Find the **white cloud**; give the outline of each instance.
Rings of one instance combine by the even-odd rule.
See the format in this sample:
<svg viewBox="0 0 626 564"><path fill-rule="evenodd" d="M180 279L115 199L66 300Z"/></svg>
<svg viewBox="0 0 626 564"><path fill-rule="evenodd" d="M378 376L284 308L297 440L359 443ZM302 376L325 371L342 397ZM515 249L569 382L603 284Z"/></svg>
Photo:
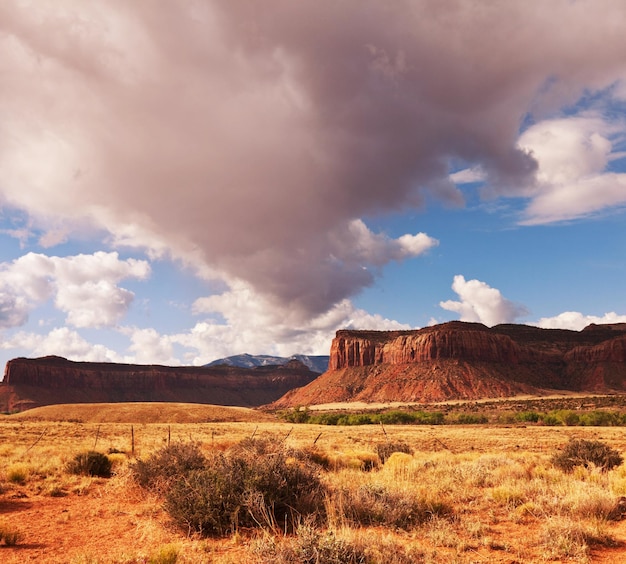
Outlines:
<svg viewBox="0 0 626 564"><path fill-rule="evenodd" d="M614 159L612 138L616 135L623 135L624 123L610 123L599 116L584 115L543 121L532 126L521 135L519 142L520 147L531 152L538 163L537 182L532 191L522 194L530 197L530 202L524 212L522 223L528 225L549 223L580 218L612 208L626 205L626 174L606 171L608 164Z"/></svg>
<svg viewBox="0 0 626 564"><path fill-rule="evenodd" d="M124 327L119 330L124 334L130 337L132 343L128 349L133 354L129 356L127 362L131 362L141 364L150 364L177 365L181 364L180 359L176 358L173 353L172 338L167 335L160 335L154 328L146 328L142 329L134 328Z"/></svg>
<svg viewBox="0 0 626 564"><path fill-rule="evenodd" d="M3 297L1 321L5 328L20 326L25 323L30 311L53 297L55 306L67 314L66 322L77 327L101 327L114 325L125 315L134 297L133 293L116 285L124 278L146 279L150 272L149 264L145 261L133 259L120 260L117 253L98 252L91 255L80 255L65 257L51 257L41 254L29 253L9 263L0 263L0 293Z"/></svg>
<svg viewBox="0 0 626 564"><path fill-rule="evenodd" d="M36 357L52 355L61 356L70 360L96 362L119 362L123 360L116 352L102 345L89 343L78 333L67 328L67 327L52 329L47 335L31 333L20 332L0 342L0 348L8 350L15 349L23 349L29 351L29 356Z"/></svg>
<svg viewBox="0 0 626 564"><path fill-rule="evenodd" d="M194 305L194 313L212 315L194 326L191 331L171 336L171 341L191 350L187 361L194 364L206 363L214 359L243 352L254 354L272 354L287 356L297 353L308 354L328 354L331 342L337 330L343 328L388 330L409 328L409 326L355 308L349 300L343 300L325 313L312 318L302 318L297 308L289 311L255 292L248 284L238 282L228 291L222 294L198 299Z"/></svg>
<svg viewBox="0 0 626 564"><path fill-rule="evenodd" d="M484 282L475 279L467 281L462 275L456 275L453 280L452 289L458 294L460 301L449 300L440 302L440 306L444 309L459 313L461 321L478 322L491 326L503 323L513 323L519 318L524 316L528 313L525 307L514 303L503 297L499 290L491 287Z"/></svg>
<svg viewBox="0 0 626 564"><path fill-rule="evenodd" d="M553 317L547 317L541 318L537 321L530 324L543 328L554 329L567 329L579 331L591 324L603 324L626 323L626 315L619 315L614 312L606 313L602 316L585 315L579 312L568 311Z"/></svg>

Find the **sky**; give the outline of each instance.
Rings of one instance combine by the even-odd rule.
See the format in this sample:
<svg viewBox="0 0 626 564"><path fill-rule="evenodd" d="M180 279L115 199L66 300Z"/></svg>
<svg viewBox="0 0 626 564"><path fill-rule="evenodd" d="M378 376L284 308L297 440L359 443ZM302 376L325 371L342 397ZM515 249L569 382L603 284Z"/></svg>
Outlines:
<svg viewBox="0 0 626 564"><path fill-rule="evenodd" d="M53 354L76 360L197 366L232 354L327 354L336 329L410 329L457 319L488 324L515 323L580 330L590 323L626 323L626 4L621 0L479 1L461 0L314 0L155 1L3 0L0 4L0 365L17 356L37 357Z"/></svg>

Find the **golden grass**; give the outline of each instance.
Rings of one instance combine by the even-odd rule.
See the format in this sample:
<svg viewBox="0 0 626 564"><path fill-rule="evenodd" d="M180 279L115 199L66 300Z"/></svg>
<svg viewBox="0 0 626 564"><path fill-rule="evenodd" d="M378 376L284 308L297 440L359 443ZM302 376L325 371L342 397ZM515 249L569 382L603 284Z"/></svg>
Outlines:
<svg viewBox="0 0 626 564"><path fill-rule="evenodd" d="M105 564L143 562L176 553L178 562L271 562L267 546L287 555L294 540L277 537L261 542L262 536L244 531L226 539L196 539L168 527L161 506L161 500L135 486L129 474L134 434L134 456L144 458L171 441L196 441L206 452L225 449L248 437L264 438L296 448L315 448L329 463L329 469L321 473L330 493L327 502L330 522L319 532L323 540L349 543L384 562L499 562L590 561L593 550L605 550L612 542L616 525L606 519L618 497L626 493L626 466L605 473L596 468L579 468L567 475L551 465L550 456L573 438L601 440L622 453L626 452L626 436L621 428L561 427L385 426L331 427L283 423L257 411L174 404L120 404L95 406L54 406L0 419L0 502L24 495L33 503L58 497L75 504L101 495L115 515L130 515L142 548L112 546L108 553L84 545L64 561ZM359 527L347 516L345 504L369 501L363 496L369 492L407 503L415 501L425 507L449 506L453 514L434 514L425 522L405 529L400 524ZM68 475L64 466L76 453L93 449L103 452L113 450L114 476L110 480ZM377 463L376 446L387 441L405 441L415 453L395 453L383 464ZM71 526L74 512L56 514L58 529ZM104 516L104 509L96 504L90 515L96 523ZM28 536L39 524L21 522L20 532ZM229 415L253 418L245 421L222 420ZM11 548L3 547L2 557L9 556Z"/></svg>
<svg viewBox="0 0 626 564"><path fill-rule="evenodd" d="M21 413L1 417L0 421L50 421L94 423L192 423L215 422L243 422L272 421L276 418L269 414L249 408L200 404L146 402L124 403L65 404L45 406L28 410Z"/></svg>

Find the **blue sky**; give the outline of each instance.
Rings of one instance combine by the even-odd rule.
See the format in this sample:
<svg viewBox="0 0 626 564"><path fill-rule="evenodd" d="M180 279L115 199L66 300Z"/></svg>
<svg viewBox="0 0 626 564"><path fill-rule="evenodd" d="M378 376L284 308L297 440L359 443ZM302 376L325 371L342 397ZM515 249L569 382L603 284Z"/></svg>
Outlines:
<svg viewBox="0 0 626 564"><path fill-rule="evenodd" d="M377 1L253 3L199 0L155 6L151 3L58 1L29 6L10 0L0 6L0 185L0 363L14 357L54 354L77 360L199 365L230 354L327 354L335 330L346 327L375 329L416 328L455 319L493 324L510 322L579 330L590 323L626 322L626 60L625 8L624 3L556 0L537 10L519 0L500 6L457 0L445 4L416 0L392 7Z"/></svg>

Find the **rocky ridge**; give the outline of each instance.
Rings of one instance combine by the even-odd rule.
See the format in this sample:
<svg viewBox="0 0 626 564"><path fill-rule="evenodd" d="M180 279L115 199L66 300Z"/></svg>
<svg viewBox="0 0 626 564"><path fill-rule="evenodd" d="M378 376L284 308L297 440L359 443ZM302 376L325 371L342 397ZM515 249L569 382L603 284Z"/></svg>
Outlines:
<svg viewBox="0 0 626 564"><path fill-rule="evenodd" d="M74 362L55 355L36 359L19 358L9 361L6 366L3 381L0 385L0 412L14 412L45 405L64 403L99 403L145 401L187 402L233 406L254 407L269 403L279 398L292 388L306 385L319 375L295 360L280 366L265 366L253 368L244 368L221 365L213 367L178 367L106 363Z"/></svg>
<svg viewBox="0 0 626 564"><path fill-rule="evenodd" d="M329 370L304 388L290 391L272 406L280 407L354 401L373 402L432 402L459 399L474 399L543 393L547 390L603 392L623 392L626 385L626 324L591 325L580 331L549 329L520 325L500 325L490 328L478 323L451 322L413 331L367 331L339 330L331 345Z"/></svg>

